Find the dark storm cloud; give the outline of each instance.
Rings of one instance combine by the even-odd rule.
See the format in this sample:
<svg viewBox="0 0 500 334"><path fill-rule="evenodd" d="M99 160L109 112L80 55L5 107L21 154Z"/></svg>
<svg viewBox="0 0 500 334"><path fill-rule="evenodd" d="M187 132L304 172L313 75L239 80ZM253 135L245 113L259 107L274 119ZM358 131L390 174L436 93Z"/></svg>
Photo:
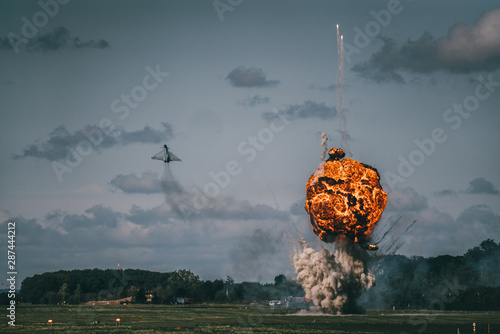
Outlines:
<svg viewBox="0 0 500 334"><path fill-rule="evenodd" d="M36 244L51 245L48 241L50 237L50 233L44 228L34 219L28 219L21 216L14 217L9 217L9 219L2 222L0 222L0 225L4 224L8 221L9 222L15 222L16 226L16 238L17 244L21 244L30 245ZM5 232L2 237L8 235ZM4 230L7 230L6 225Z"/></svg>
<svg viewBox="0 0 500 334"><path fill-rule="evenodd" d="M243 66L239 66L231 71L226 78L230 82L232 86L237 87L273 87L279 84L281 82L278 80L267 80L266 75L261 68L257 68L253 67L247 68Z"/></svg>
<svg viewBox="0 0 500 334"><path fill-rule="evenodd" d="M331 107L324 104L326 103L318 103L310 100L306 100L303 104L298 104L290 105L281 110L277 113L273 112L265 112L262 116L265 120L270 121L281 115L285 117L289 120L303 119L312 118L318 118L323 120L330 119L337 115L336 107Z"/></svg>
<svg viewBox="0 0 500 334"><path fill-rule="evenodd" d="M270 99L269 97L262 97L258 94L251 97L238 101L238 104L243 105L250 106L254 106L256 105L269 103Z"/></svg>
<svg viewBox="0 0 500 334"><path fill-rule="evenodd" d="M72 37L68 29L64 27L56 27L53 31L45 34L40 34L29 40L26 46L27 51L40 51L44 52L53 51L60 51L66 49L103 49L109 47L109 43L102 39L97 41L93 40L83 40L78 37ZM4 38L0 38L0 49L8 50L12 50L13 47L7 36Z"/></svg>
<svg viewBox="0 0 500 334"><path fill-rule="evenodd" d="M110 184L128 194L137 193L145 194L158 193L162 192L162 182L154 172L146 171L140 177L133 173L126 175L119 174L111 180Z"/></svg>
<svg viewBox="0 0 500 334"><path fill-rule="evenodd" d="M369 60L353 66L352 70L356 72L363 77L378 82L394 82L401 83L406 82L401 74L405 72L416 73L429 73L439 71L446 71L452 73L468 73L474 71L490 71L500 68L500 15L500 8L483 14L473 26L457 24L451 28L447 37L437 39L426 31L421 37L415 40L410 40L399 46L393 38L381 38L383 42L382 48L371 56Z"/></svg>
<svg viewBox="0 0 500 334"><path fill-rule="evenodd" d="M115 131L111 132L106 131L95 125L90 125L71 134L64 125L60 125L49 134L49 139L41 143L27 145L23 150L21 154L14 154L12 158L17 159L28 157L44 159L51 161L63 159L74 149L80 144L84 142L91 142L93 149L99 150L105 148L109 148L119 145L127 145L137 143L160 143L170 139L174 138L173 130L170 124L162 122L163 129L159 130L146 126L143 129L135 131L128 131L121 127L116 126Z"/></svg>
<svg viewBox="0 0 500 334"><path fill-rule="evenodd" d="M466 193L475 194L494 194L498 196L499 192L491 182L483 178L477 178L471 181L469 186L465 191Z"/></svg>

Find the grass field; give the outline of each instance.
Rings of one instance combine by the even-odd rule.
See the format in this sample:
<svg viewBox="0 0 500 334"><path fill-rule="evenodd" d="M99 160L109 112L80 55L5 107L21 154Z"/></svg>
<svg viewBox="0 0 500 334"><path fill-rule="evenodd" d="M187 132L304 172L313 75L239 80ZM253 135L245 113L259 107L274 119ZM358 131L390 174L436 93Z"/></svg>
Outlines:
<svg viewBox="0 0 500 334"><path fill-rule="evenodd" d="M215 305L169 306L141 305L111 306L55 306L19 305L16 309L16 327L7 325L8 318L3 315L4 323L0 327L0 333L160 333L331 333L377 333L392 334L415 333L442 334L446 333L455 334L460 327L460 334L473 333L472 323L476 322L476 334L488 334L488 323L491 332L500 334L500 312L481 313L469 312L442 312L430 315L427 311L407 313L388 311L370 311L363 315L332 316L316 314L310 312L275 309L262 306L219 306ZM119 327L115 324L117 317L121 319ZM49 319L53 320L52 326L47 323ZM96 320L100 323L93 324Z"/></svg>

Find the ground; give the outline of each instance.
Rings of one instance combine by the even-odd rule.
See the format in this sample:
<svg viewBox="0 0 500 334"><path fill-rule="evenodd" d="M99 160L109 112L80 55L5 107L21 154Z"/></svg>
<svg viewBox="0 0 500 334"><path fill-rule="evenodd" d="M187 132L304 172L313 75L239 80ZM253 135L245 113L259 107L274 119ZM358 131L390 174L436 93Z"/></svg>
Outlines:
<svg viewBox="0 0 500 334"><path fill-rule="evenodd" d="M16 309L16 327L8 326L6 319L0 327L0 332L5 333L146 333L291 333L378 333L383 334L422 333L431 334L456 333L459 327L462 334L474 333L472 323L476 322L476 334L488 333L488 323L490 327L490 333L500 333L500 312L447 312L431 313L424 311L369 311L364 315L333 316L316 314L304 311L273 309L267 306L233 305L156 306L150 305L100 306L59 306L19 305ZM120 326L116 325L116 318L120 318ZM49 319L53 320L52 326L47 323Z"/></svg>

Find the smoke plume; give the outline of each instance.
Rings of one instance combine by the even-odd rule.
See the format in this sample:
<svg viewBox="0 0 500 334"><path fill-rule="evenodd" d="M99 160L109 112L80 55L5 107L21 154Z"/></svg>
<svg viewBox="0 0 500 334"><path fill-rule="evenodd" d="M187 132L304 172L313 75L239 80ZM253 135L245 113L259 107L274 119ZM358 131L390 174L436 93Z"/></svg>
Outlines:
<svg viewBox="0 0 500 334"><path fill-rule="evenodd" d="M339 238L336 242L336 251L333 253L326 249L318 251L312 248L301 238L300 245L295 246L295 254L293 257L293 264L297 274L297 278L306 292L306 297L312 300L315 305L320 307L322 311L334 314L355 313L360 313L364 310L356 304L356 300L360 297L363 292L372 287L375 283L375 278L371 271L369 271L363 257L362 251L358 249L348 240Z"/></svg>
<svg viewBox="0 0 500 334"><path fill-rule="evenodd" d="M326 154L328 150L327 143L328 139L325 132L324 131L321 135L322 140L321 142L322 150L320 158L320 161L324 161L326 156Z"/></svg>

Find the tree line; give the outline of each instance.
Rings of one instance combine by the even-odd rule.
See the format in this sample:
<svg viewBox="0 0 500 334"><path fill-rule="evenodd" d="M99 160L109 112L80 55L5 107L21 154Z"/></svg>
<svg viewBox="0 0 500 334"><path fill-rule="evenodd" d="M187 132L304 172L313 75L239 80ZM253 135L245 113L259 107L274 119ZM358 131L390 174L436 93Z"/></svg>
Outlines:
<svg viewBox="0 0 500 334"><path fill-rule="evenodd" d="M273 283L243 282L237 283L229 276L224 279L202 280L190 270L181 270L164 273L134 269L119 270L85 269L44 273L26 278L22 283L19 295L19 301L36 304L78 304L90 301L105 300L113 300L131 297L132 302L141 303L173 304L181 297L193 298L196 303L226 303L263 302L271 300L282 300L289 296L303 297L304 293L300 283L283 275L276 276ZM359 304L369 309L436 309L439 305L439 309L500 310L500 245L489 239L460 256L445 255L429 258L396 255L376 256L369 261L369 266L378 282L360 298ZM0 295L0 303L8 302L7 294Z"/></svg>
<svg viewBox="0 0 500 334"><path fill-rule="evenodd" d="M427 309L470 310L500 310L500 243L496 243L491 239L487 239L460 256L443 255L429 258L417 257L407 257L399 255L393 255L377 258L369 264L377 280L376 286L366 292L360 301L366 308Z"/></svg>
<svg viewBox="0 0 500 334"><path fill-rule="evenodd" d="M135 269L117 270L88 269L84 270L76 270L52 272L26 278L22 283L20 293L20 301L36 304L78 304L90 301L113 300L131 297L133 303L175 304L180 297L192 298L197 303L204 303L209 302L220 303L270 300L275 299L283 299L288 296L305 296L301 284L282 275L275 276L274 283L264 284L253 282L235 283L233 279L229 276L224 279L203 280L189 270L180 270L172 272L162 273Z"/></svg>

